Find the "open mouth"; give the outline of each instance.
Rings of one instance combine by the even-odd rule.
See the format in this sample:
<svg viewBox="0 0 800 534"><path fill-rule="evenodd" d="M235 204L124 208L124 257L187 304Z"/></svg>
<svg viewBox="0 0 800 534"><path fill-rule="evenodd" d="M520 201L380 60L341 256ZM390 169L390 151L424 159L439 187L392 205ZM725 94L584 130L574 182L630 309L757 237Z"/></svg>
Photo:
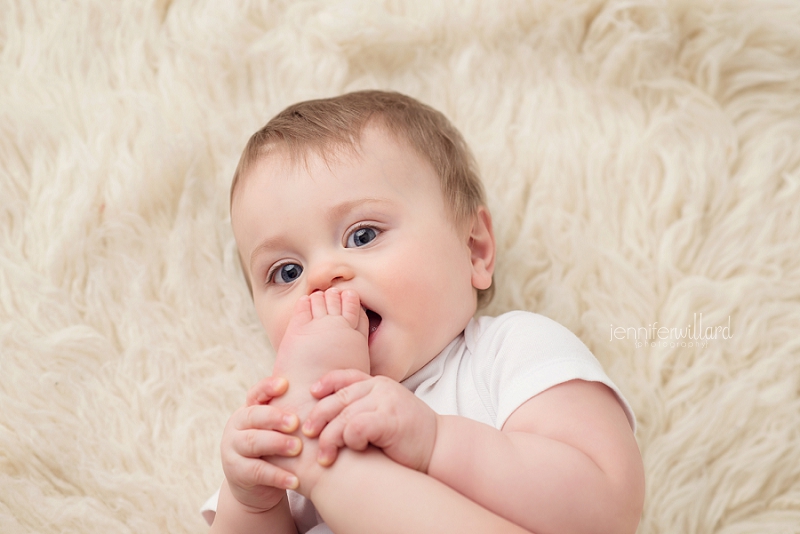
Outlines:
<svg viewBox="0 0 800 534"><path fill-rule="evenodd" d="M369 309L365 308L366 315L369 321L369 338L371 338L378 328L382 320L381 316L375 312Z"/></svg>

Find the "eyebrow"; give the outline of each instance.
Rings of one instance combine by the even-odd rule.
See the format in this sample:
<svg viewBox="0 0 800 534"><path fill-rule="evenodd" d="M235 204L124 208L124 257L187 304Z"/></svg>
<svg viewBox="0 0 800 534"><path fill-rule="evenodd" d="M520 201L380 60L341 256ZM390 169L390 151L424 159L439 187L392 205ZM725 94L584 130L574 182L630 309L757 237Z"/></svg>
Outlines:
<svg viewBox="0 0 800 534"><path fill-rule="evenodd" d="M392 202L387 199L369 197L345 201L338 204L331 208L326 215L326 219L330 221L334 221L342 217L351 211L365 204L388 204ZM283 236L274 236L266 239L259 244L253 251L250 256L250 260L249 264L251 273L253 270L253 265L256 257L265 251L276 248L286 247L287 241Z"/></svg>
<svg viewBox="0 0 800 534"><path fill-rule="evenodd" d="M354 209L366 204L371 204L375 203L380 204L386 204L391 202L386 199L368 197L364 198L347 201L342 202L329 210L326 217L329 221L336 221Z"/></svg>
<svg viewBox="0 0 800 534"><path fill-rule="evenodd" d="M284 246L285 240L281 237L270 237L265 240L256 247L250 255L249 267L251 274L254 270L255 259L264 252L268 250Z"/></svg>

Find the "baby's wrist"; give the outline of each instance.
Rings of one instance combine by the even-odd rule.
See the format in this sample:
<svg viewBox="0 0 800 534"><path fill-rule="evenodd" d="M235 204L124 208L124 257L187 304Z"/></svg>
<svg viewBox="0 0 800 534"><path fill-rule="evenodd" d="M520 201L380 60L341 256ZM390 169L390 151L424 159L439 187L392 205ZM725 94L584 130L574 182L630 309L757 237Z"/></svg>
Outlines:
<svg viewBox="0 0 800 534"><path fill-rule="evenodd" d="M261 514L265 514L271 511L280 504L280 500L269 506L265 507L252 505L242 501L238 498L236 498L241 513L247 513L245 514L256 516Z"/></svg>
<svg viewBox="0 0 800 534"><path fill-rule="evenodd" d="M270 512L280 505L283 500L287 498L286 492L284 490L280 498L270 499L270 504L266 505L257 502L259 498L246 490L233 484L226 478L223 485L223 490L220 494L220 502L224 502L226 508L235 507L236 513L252 517L260 516ZM225 493L229 494L226 497Z"/></svg>

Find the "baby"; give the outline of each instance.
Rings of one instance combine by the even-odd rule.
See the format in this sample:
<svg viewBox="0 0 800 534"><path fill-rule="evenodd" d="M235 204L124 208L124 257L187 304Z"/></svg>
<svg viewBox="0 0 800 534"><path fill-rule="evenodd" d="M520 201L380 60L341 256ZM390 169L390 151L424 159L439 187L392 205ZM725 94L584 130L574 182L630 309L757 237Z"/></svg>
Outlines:
<svg viewBox="0 0 800 534"><path fill-rule="evenodd" d="M205 509L214 532L614 532L635 532L642 509L644 488L642 461L633 435L634 421L630 407L586 347L569 331L547 318L527 312L511 312L496 318L473 318L478 306L490 297L496 246L482 188L464 140L443 115L403 94L367 91L297 104L283 111L250 139L235 174L231 192L232 225L244 271L259 318L277 352L273 375L251 388L245 405L234 413L224 431L221 450L226 482Z"/></svg>

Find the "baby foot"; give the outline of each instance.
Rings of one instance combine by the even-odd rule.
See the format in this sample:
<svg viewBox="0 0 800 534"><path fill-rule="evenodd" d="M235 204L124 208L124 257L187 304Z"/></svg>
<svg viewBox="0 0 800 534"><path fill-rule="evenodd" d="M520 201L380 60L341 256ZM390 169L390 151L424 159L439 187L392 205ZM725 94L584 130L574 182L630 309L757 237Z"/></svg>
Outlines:
<svg viewBox="0 0 800 534"><path fill-rule="evenodd" d="M340 369L356 369L369 374L368 330L369 322L356 293L350 290L341 291L335 288L330 288L324 292L319 291L299 299L277 352L273 375L286 378L290 385L286 394L276 399L271 403L292 411L302 418L315 402L309 391L311 385L329 371Z"/></svg>
<svg viewBox="0 0 800 534"><path fill-rule="evenodd" d="M368 328L369 321L356 293L332 288L324 292L316 292L299 300L277 351L273 375L286 378L289 384L287 392L269 403L297 415L302 422L318 401L310 394L310 388L317 380L330 371L340 369L356 369L369 374ZM301 453L295 457L269 457L269 462L296 475L301 483L296 491L308 496L318 480L322 469L316 460L318 453L317 440L308 438L298 430L292 433L301 439L302 445Z"/></svg>

